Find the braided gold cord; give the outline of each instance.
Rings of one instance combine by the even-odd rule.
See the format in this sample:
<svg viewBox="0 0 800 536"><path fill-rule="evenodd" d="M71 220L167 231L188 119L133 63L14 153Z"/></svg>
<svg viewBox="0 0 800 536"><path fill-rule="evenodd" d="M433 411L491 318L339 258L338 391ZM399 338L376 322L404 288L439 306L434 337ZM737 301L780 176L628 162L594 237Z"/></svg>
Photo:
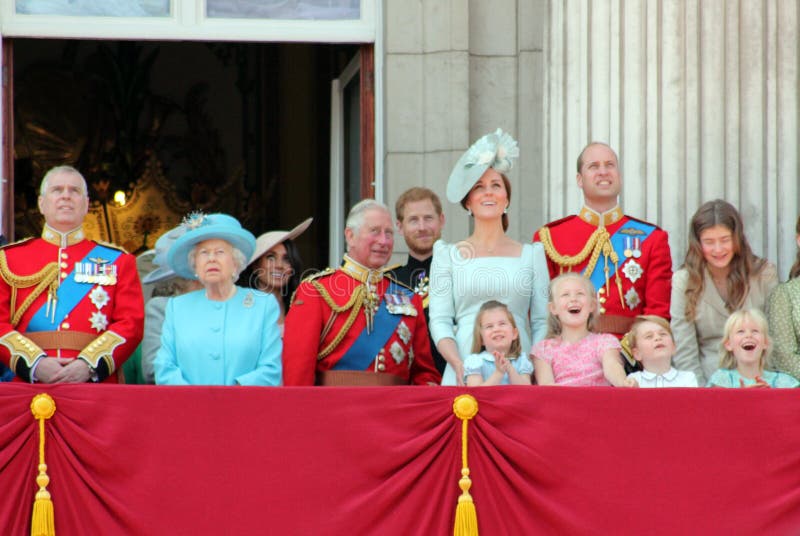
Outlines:
<svg viewBox="0 0 800 536"><path fill-rule="evenodd" d="M341 342L355 321L359 311L363 303L364 287L360 285L356 288L351 297L345 305L341 306L337 306L325 288L319 283L315 281L310 282L333 312L337 314L342 313L349 310L349 315L343 327L332 341L319 352L317 359L321 360L328 356Z"/></svg>
<svg viewBox="0 0 800 536"><path fill-rule="evenodd" d="M22 316L32 304L48 286L53 286L58 276L58 264L54 262L49 263L36 273L25 276L21 276L13 273L8 266L5 251L0 250L0 276L11 286L12 290L10 308L11 322L13 326L17 325ZM17 289L29 287L35 285L36 287L17 309L16 305Z"/></svg>
<svg viewBox="0 0 800 536"><path fill-rule="evenodd" d="M548 227L544 226L539 231L539 238L549 258L562 267L573 267L585 261L590 254L599 255L599 251L595 254L595 247L601 234L608 232L603 228L598 228L592 233L581 251L573 256L561 255L555 248Z"/></svg>

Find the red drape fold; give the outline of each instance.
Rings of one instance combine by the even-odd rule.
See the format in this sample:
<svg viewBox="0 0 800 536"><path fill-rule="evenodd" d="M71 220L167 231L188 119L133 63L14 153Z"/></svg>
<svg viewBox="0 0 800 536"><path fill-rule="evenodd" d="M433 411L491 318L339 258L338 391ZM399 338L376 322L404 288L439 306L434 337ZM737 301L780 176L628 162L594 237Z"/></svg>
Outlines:
<svg viewBox="0 0 800 536"><path fill-rule="evenodd" d="M451 410L454 397L467 391L477 398L480 412L469 424L469 463L481 535L498 534L793 534L800 525L800 431L794 424L800 411L800 393L792 390L652 389L495 387L471 389L423 387L337 388L264 388L109 386L49 386L14 384L0 387L0 526L3 534L29 534L38 454L37 427L28 407L36 392L49 392L57 404L56 415L46 423L46 453L57 535L179 535L253 533L296 534L451 534L461 467L461 425Z"/></svg>

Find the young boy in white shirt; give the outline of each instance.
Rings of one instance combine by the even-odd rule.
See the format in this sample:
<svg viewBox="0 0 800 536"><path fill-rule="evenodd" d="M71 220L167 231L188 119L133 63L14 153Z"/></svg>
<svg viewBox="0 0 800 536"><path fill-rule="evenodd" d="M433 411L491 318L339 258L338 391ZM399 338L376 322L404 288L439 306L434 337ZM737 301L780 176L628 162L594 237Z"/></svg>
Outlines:
<svg viewBox="0 0 800 536"><path fill-rule="evenodd" d="M630 349L635 359L641 363L644 370L631 373L628 377L637 381L640 387L697 387L697 380L694 372L677 370L671 366L671 360L676 348L668 320L652 315L641 315L636 317L626 337Z"/></svg>

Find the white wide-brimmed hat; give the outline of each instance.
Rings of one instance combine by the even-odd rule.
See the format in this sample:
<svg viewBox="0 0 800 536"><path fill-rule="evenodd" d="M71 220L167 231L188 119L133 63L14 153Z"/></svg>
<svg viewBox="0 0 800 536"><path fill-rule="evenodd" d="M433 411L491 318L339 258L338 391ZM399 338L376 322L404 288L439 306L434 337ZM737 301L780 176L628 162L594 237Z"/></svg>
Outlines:
<svg viewBox="0 0 800 536"><path fill-rule="evenodd" d="M479 139L463 154L454 167L451 173L447 184L446 193L448 200L453 203L460 203L483 174L490 167L503 174L507 173L513 168L513 160L519 156L519 149L517 143L510 134L504 132L499 127L495 132L487 134Z"/></svg>
<svg viewBox="0 0 800 536"><path fill-rule="evenodd" d="M189 264L189 253L195 245L203 241L216 238L226 241L244 254L245 258L250 258L255 247L255 238L252 233L243 228L237 219L229 215L219 213L207 215L200 213L194 213L186 217L181 225L185 230L184 234L179 236L167 253L167 261L169 266L177 275L189 279L198 279Z"/></svg>
<svg viewBox="0 0 800 536"><path fill-rule="evenodd" d="M314 219L310 217L289 231L281 230L267 232L259 236L256 240L255 250L250 259L248 264L252 264L265 253L275 246L289 239L294 239L303 233L309 227Z"/></svg>

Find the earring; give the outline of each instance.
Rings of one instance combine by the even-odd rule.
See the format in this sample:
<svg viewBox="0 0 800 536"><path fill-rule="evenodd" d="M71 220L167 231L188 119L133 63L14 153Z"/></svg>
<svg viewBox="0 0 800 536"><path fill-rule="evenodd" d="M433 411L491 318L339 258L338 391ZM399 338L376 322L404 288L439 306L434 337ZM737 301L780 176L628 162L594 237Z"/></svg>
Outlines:
<svg viewBox="0 0 800 536"><path fill-rule="evenodd" d="M468 208L467 211L468 216L472 217L470 216L472 216L472 212L471 209Z"/></svg>
<svg viewBox="0 0 800 536"><path fill-rule="evenodd" d="M508 204L505 208L503 213L506 214L508 213Z"/></svg>

